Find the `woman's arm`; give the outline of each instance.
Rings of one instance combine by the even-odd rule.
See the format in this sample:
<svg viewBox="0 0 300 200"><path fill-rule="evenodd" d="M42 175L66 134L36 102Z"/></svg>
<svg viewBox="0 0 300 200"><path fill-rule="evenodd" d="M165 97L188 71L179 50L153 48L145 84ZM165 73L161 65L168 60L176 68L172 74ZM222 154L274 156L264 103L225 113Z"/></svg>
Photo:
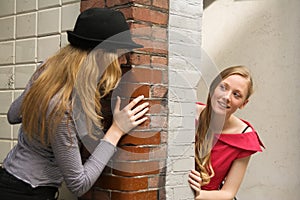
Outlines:
<svg viewBox="0 0 300 200"><path fill-rule="evenodd" d="M26 94L32 85L33 82L36 77L40 74L42 70L39 70L37 73L35 72L30 79L25 87L24 91L21 94L18 98L14 100L9 109L7 115L8 122L11 124L17 124L22 123L21 108L23 100ZM38 67L40 67L39 65Z"/></svg>
<svg viewBox="0 0 300 200"><path fill-rule="evenodd" d="M14 101L10 106L10 107L7 114L7 118L9 123L11 124L15 124L22 123L21 108L23 100L25 95L29 89L32 83L31 79L27 85L26 85L25 89L20 96L16 99Z"/></svg>
<svg viewBox="0 0 300 200"><path fill-rule="evenodd" d="M64 120L59 124L56 130L56 134L54 140L50 141L56 162L59 167L67 186L70 190L70 191L78 196L81 196L89 190L98 178L106 165L116 150L116 145L121 137L123 135L133 128L146 120L147 118L142 116L148 111L148 102L144 103L134 108L133 107L145 97L141 96L135 99L120 111L120 99L118 98L115 110L114 111L114 120L113 124L106 133L104 137L83 165L78 144L77 134L77 130L74 122L69 119L67 114Z"/></svg>
<svg viewBox="0 0 300 200"><path fill-rule="evenodd" d="M206 190L201 190L196 182L199 181L199 176L196 180L195 177L195 173L191 173L189 178L193 180L189 180L191 188L195 190L196 191L196 195L195 200L232 200L237 193L239 188L241 184L247 168L250 158L250 156L247 157L238 159L234 161L231 167L225 182L221 190L214 190L210 191ZM199 188L197 191L197 187Z"/></svg>
<svg viewBox="0 0 300 200"><path fill-rule="evenodd" d="M10 124L17 124L22 122L22 118L20 114L22 102L23 102L24 94L26 92L23 92L17 99L16 98L12 104L11 104L7 113L7 119Z"/></svg>
<svg viewBox="0 0 300 200"><path fill-rule="evenodd" d="M72 193L78 196L80 196L87 192L97 179L99 177L107 163L116 150L114 146L108 142L104 140L101 141L87 161L83 165L82 162L80 151L76 134L76 129L74 124L70 121L65 120L65 121L59 124L56 130L55 138L51 141L51 145L55 158L55 162L58 166L62 174L67 186Z"/></svg>

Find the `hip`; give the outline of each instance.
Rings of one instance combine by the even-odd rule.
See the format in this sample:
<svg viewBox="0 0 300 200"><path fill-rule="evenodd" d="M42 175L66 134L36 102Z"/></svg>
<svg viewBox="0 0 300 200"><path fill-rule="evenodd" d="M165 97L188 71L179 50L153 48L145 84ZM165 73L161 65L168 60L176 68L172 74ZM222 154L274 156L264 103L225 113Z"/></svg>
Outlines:
<svg viewBox="0 0 300 200"><path fill-rule="evenodd" d="M58 197L58 188L49 186L39 186L35 188L31 187L31 185L17 178L5 170L4 168L0 167L0 187L1 199L6 200L13 199L17 200L19 199L26 200L28 199L33 200L37 199L42 200L56 200Z"/></svg>

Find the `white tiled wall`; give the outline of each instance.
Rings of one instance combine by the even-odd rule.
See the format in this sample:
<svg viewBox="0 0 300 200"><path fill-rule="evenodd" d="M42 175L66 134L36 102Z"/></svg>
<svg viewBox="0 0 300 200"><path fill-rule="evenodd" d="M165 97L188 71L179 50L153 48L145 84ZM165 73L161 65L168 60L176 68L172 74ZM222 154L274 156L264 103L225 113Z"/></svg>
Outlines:
<svg viewBox="0 0 300 200"><path fill-rule="evenodd" d="M10 149L17 143L18 131L19 125L10 126L7 121L6 114L12 101L20 95L39 62L41 62L54 53L61 47L67 45L66 30L71 30L74 26L77 17L80 12L80 0L1 0L0 3L0 82L0 166ZM60 188L60 199L76 199L66 189Z"/></svg>
<svg viewBox="0 0 300 200"><path fill-rule="evenodd" d="M0 2L0 25L1 29L0 34L0 120L0 165L7 153L16 143L19 125L10 126L7 121L6 114L12 101L20 95L39 62L41 62L54 53L61 47L67 44L66 34L66 30L71 30L75 23L76 18L80 12L80 0L6 0Z"/></svg>

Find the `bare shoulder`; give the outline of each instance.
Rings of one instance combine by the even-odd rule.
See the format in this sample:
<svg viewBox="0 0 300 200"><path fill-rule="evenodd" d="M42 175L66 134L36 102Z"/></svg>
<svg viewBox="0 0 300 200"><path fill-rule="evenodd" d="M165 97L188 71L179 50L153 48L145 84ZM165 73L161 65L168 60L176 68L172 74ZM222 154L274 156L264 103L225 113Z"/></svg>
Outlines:
<svg viewBox="0 0 300 200"><path fill-rule="evenodd" d="M234 117L235 122L234 125L235 132L247 132L252 130L253 129L249 126L239 118L235 116Z"/></svg>

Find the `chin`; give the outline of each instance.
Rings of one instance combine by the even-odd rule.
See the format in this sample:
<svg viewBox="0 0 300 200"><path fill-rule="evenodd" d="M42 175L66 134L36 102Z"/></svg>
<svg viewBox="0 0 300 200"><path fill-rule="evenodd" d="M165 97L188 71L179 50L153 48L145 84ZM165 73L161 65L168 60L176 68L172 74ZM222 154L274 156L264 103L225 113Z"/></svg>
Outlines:
<svg viewBox="0 0 300 200"><path fill-rule="evenodd" d="M218 108L213 108L213 112L218 115L222 115L226 116L227 112L227 109L223 108L222 108L216 107Z"/></svg>

